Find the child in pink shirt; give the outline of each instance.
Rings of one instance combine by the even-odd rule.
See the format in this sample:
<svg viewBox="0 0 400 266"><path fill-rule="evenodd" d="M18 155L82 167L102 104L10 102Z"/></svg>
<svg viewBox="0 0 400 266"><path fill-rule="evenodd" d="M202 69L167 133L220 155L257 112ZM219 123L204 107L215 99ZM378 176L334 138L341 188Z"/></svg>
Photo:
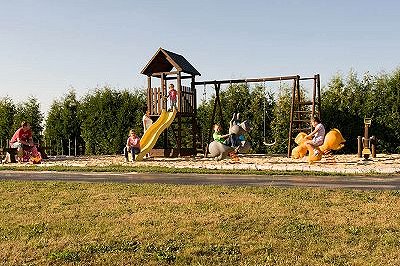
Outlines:
<svg viewBox="0 0 400 266"><path fill-rule="evenodd" d="M130 135L127 140L126 146L124 150L124 152L125 160L128 161L128 152L131 152L132 156L132 161L135 161L135 154L141 153L140 152L140 140L139 138L133 130L130 130Z"/></svg>
<svg viewBox="0 0 400 266"><path fill-rule="evenodd" d="M166 96L170 98L170 105L171 111L175 110L173 108L177 109L177 91L175 89L173 84L170 84L169 87L168 96Z"/></svg>

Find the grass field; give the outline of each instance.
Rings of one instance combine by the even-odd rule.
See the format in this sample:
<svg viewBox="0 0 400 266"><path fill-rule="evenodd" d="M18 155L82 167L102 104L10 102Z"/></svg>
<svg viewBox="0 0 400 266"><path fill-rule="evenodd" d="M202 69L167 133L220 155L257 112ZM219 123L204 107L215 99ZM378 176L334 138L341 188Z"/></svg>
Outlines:
<svg viewBox="0 0 400 266"><path fill-rule="evenodd" d="M285 170L261 170L239 169L217 169L195 168L181 168L157 166L125 166L121 165L99 166L46 166L34 165L12 166L0 166L0 171L47 171L70 172L107 172L128 173L132 172L145 173L185 173L208 174L246 175L298 175L321 176L349 176L353 174L347 174L335 172L311 171ZM388 176L385 174L374 172L362 175L371 175Z"/></svg>
<svg viewBox="0 0 400 266"><path fill-rule="evenodd" d="M2 181L0 187L0 265L7 265L400 265L400 191L367 191L349 190L261 188L247 187L193 186L105 184Z"/></svg>

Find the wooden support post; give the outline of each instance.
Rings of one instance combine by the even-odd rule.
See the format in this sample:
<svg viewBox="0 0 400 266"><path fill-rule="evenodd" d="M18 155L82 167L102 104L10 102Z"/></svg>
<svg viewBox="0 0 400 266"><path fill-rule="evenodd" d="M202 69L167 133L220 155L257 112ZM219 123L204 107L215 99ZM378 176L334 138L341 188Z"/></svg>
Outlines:
<svg viewBox="0 0 400 266"><path fill-rule="evenodd" d="M193 140L192 138L193 143L192 148L193 146L193 150L195 156L197 152L196 146L197 140L197 131L198 133L197 124L197 96L195 84L195 75L192 75L191 90L193 92L192 105L193 112L192 113L192 134Z"/></svg>
<svg viewBox="0 0 400 266"><path fill-rule="evenodd" d="M161 76L161 93L162 93L161 97L166 96L167 94L167 89L166 85L165 76L163 73ZM167 102L166 98L161 98L162 100L162 109L167 109ZM161 109L160 112L161 114Z"/></svg>
<svg viewBox="0 0 400 266"><path fill-rule="evenodd" d="M316 75L317 81L317 95L318 101L317 99L318 107L318 115L320 119L322 119L321 106L321 92L320 79L320 75L318 74Z"/></svg>
<svg viewBox="0 0 400 266"><path fill-rule="evenodd" d="M225 121L223 119L223 115L222 108L219 95L220 91L220 84L216 85L218 86L218 98L216 99L217 101L219 113L219 117L220 121L219 121L221 128L222 126L224 130L228 129L224 126L226 126Z"/></svg>
<svg viewBox="0 0 400 266"><path fill-rule="evenodd" d="M316 97L317 83L317 77L318 76L314 75L313 87L312 98L312 111L311 118L315 117L315 103L319 104L318 103L317 96Z"/></svg>
<svg viewBox="0 0 400 266"><path fill-rule="evenodd" d="M208 130L209 133L207 137L206 148L204 156L206 156L208 152L208 145L211 141L213 127L215 120L215 115L217 106L217 102L219 102L219 85L218 87L216 82L214 85L215 93L216 93L213 105L213 111L211 115L210 123L210 127Z"/></svg>
<svg viewBox="0 0 400 266"><path fill-rule="evenodd" d="M180 78L181 76L181 72L178 72L177 77L177 108L178 112L182 112L183 111L182 108L182 103L183 99L182 98L182 93L181 78Z"/></svg>
<svg viewBox="0 0 400 266"><path fill-rule="evenodd" d="M177 75L177 102L178 118L177 116L178 124L177 140L176 142L177 146L177 150L178 156L181 156L182 140L182 106L183 96L180 76L180 72L178 72ZM171 109L173 112L172 108Z"/></svg>
<svg viewBox="0 0 400 266"><path fill-rule="evenodd" d="M162 104L161 107L162 107L159 111L159 115L161 114L162 110L163 109L167 110L167 99L163 97L167 95L167 88L166 84L165 75L163 72L161 75L161 94L157 97L161 100ZM168 128L164 130L163 137L163 148L166 149L167 149L168 143Z"/></svg>
<svg viewBox="0 0 400 266"><path fill-rule="evenodd" d="M297 75L296 77L297 81L297 85L296 89L297 95L297 103L298 103L302 102L301 98L300 83L300 76ZM301 121L301 116L300 112L302 107L301 106L300 104L297 104L297 120L300 121ZM301 122L298 122L297 127L297 128L301 128Z"/></svg>
<svg viewBox="0 0 400 266"><path fill-rule="evenodd" d="M148 76L148 80L147 93L147 109L150 113L150 115L154 114L153 111L152 104L153 100L152 102L152 97L151 80L151 76Z"/></svg>
<svg viewBox="0 0 400 266"><path fill-rule="evenodd" d="M376 147L377 141L375 136L371 136L370 140L371 148L371 154L372 158L376 158Z"/></svg>
<svg viewBox="0 0 400 266"><path fill-rule="evenodd" d="M179 158L181 156L182 140L182 114L180 111L178 114L177 112L178 120L178 126L177 143L177 148Z"/></svg>
<svg viewBox="0 0 400 266"><path fill-rule="evenodd" d="M357 155L360 159L362 157L362 153L363 145L362 138L363 137L359 136L357 138L357 144L358 150Z"/></svg>
<svg viewBox="0 0 400 266"><path fill-rule="evenodd" d="M290 114L290 122L288 138L288 149L287 156L290 157L291 155L292 134L293 126L293 119L295 100L295 95L298 81L297 77L293 82L292 94L292 98Z"/></svg>

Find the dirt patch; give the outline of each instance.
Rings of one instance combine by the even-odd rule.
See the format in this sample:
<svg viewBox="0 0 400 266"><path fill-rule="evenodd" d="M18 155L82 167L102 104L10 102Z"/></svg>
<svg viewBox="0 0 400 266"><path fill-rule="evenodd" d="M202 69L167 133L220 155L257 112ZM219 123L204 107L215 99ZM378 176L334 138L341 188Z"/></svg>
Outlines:
<svg viewBox="0 0 400 266"><path fill-rule="evenodd" d="M103 166L117 165L138 166L156 166L182 168L230 169L274 170L291 171L289 170L304 171L314 171L361 174L366 173L384 173L389 174L400 173L400 154L378 154L377 157L369 161L364 161L355 155L336 155L332 157L325 157L319 162L310 165L305 158L300 160L296 160L283 156L251 155L240 155L238 164L229 159L220 161L216 161L211 158L193 157L171 158L150 158L140 162L125 162L123 156L82 156L78 157L58 156L53 156L46 160L44 160L40 166ZM20 165L25 167L25 164L5 164L12 166Z"/></svg>

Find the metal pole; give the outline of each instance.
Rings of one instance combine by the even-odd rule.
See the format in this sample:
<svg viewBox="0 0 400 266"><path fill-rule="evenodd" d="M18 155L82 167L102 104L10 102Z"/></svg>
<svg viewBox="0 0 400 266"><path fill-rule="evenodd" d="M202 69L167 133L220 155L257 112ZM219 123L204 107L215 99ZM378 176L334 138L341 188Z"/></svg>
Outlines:
<svg viewBox="0 0 400 266"><path fill-rule="evenodd" d="M358 151L357 155L360 159L362 156L362 152L363 146L362 137L360 136L357 137Z"/></svg>
<svg viewBox="0 0 400 266"><path fill-rule="evenodd" d="M365 124L364 139L364 146L362 147L366 148L369 148L369 138L368 129L369 125Z"/></svg>
<svg viewBox="0 0 400 266"><path fill-rule="evenodd" d="M76 158L77 155L77 140L75 135L74 144L74 152Z"/></svg>
<svg viewBox="0 0 400 266"><path fill-rule="evenodd" d="M377 141L375 136L371 136L370 140L371 146L371 154L372 158L376 158L376 147Z"/></svg>
<svg viewBox="0 0 400 266"><path fill-rule="evenodd" d="M71 141L72 140L68 139L68 156L71 156Z"/></svg>

